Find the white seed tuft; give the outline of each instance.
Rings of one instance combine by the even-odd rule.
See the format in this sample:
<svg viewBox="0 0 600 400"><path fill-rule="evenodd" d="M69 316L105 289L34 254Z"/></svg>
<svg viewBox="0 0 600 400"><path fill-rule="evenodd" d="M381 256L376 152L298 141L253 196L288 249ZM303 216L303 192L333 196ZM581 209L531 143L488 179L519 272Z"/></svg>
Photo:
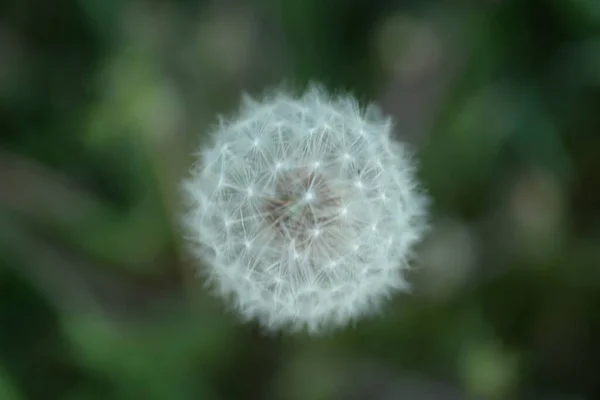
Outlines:
<svg viewBox="0 0 600 400"><path fill-rule="evenodd" d="M188 206L184 219L188 236L204 266L203 271L219 295L230 300L244 319L257 319L268 330L305 328L313 332L344 325L354 319L374 312L393 290L407 289L408 285L403 275L415 244L421 237L426 225L425 211L427 199L414 180L412 162L404 146L390 138L391 124L382 116L368 118L351 96L330 97L321 89L313 87L297 99L284 91L261 101L246 101L235 118L220 124L213 133L214 145L204 152L183 187Z"/></svg>

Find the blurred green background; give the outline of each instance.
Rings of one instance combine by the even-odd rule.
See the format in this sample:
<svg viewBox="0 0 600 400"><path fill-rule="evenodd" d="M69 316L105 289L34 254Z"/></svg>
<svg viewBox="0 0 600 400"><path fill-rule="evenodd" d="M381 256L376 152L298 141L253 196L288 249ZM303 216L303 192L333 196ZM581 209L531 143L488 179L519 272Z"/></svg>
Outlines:
<svg viewBox="0 0 600 400"><path fill-rule="evenodd" d="M548 399L600 399L600 0L465 0L461 1L373 0L137 0L10 0L0 3L0 399L94 399L245 400ZM236 110L242 92L257 94L282 82L300 89L310 81L320 82L333 91L352 91L364 102L374 101L395 118L398 137L415 147L420 163L419 175L433 197L432 232L419 248L418 266L410 274L414 293L396 296L381 314L324 337L265 335L254 325L242 323L206 291L195 275L196 264L183 250L176 222L181 207L177 185L192 161L192 153L218 115Z"/></svg>

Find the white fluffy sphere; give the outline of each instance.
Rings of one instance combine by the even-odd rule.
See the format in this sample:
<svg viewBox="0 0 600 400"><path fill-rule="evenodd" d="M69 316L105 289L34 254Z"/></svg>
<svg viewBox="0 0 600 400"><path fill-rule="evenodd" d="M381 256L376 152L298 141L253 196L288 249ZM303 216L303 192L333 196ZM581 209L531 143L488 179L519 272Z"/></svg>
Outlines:
<svg viewBox="0 0 600 400"><path fill-rule="evenodd" d="M228 299L242 317L256 319L268 330L305 328L312 332L343 325L360 316L372 313L391 292L408 288L402 271L408 267L412 248L424 231L426 198L420 191L414 179L411 160L404 147L390 138L391 122L372 107L363 112L350 96L330 97L321 89L313 87L298 98L281 91L260 101L246 99L238 114L229 121L222 121L212 134L214 144L201 153L184 185L188 209L184 219L189 239L204 266L202 270L218 294Z"/></svg>

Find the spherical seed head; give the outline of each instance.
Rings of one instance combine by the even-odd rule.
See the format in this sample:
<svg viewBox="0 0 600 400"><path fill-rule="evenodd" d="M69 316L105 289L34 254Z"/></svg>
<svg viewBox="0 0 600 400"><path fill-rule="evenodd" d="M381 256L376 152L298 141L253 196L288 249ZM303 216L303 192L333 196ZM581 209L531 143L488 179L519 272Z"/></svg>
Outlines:
<svg viewBox="0 0 600 400"><path fill-rule="evenodd" d="M343 325L360 316L372 313L391 292L406 289L408 285L403 276L414 246L424 232L426 199L414 180L412 162L404 146L390 139L391 123L372 107L364 113L351 96L330 97L321 88L313 87L297 99L282 91L260 101L246 99L236 117L219 125L213 133L214 145L203 152L184 184L184 193L189 207L184 219L189 239L204 265L203 271L219 295L229 299L245 319L257 319L269 330L306 328L312 332Z"/></svg>

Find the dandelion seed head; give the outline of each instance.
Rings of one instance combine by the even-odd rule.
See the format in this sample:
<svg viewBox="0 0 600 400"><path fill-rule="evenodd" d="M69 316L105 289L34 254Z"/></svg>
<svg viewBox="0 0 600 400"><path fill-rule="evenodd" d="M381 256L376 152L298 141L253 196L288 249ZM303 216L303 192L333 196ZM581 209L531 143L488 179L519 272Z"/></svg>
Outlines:
<svg viewBox="0 0 600 400"><path fill-rule="evenodd" d="M351 96L331 97L318 87L312 87L298 98L282 91L258 101L247 101L235 116L220 124L212 133L213 145L205 150L182 187L189 211L183 217L187 234L216 293L229 301L244 319L257 319L267 330L305 329L316 333L330 328L342 326L357 318L375 312L392 291L409 287L404 276L415 245L425 231L427 198L415 182L413 161L405 147L391 138L391 125L381 116L363 112Z"/></svg>

